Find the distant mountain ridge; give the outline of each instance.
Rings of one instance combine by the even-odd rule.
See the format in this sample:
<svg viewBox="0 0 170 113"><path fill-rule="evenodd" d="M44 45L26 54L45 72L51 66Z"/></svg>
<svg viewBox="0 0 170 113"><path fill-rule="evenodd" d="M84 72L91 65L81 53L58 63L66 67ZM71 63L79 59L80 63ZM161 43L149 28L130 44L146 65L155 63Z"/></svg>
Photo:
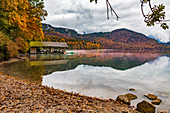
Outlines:
<svg viewBox="0 0 170 113"><path fill-rule="evenodd" d="M166 42L168 43L163 43L161 44L168 45L170 46L170 42Z"/></svg>
<svg viewBox="0 0 170 113"><path fill-rule="evenodd" d="M160 43L166 45L170 45L170 41L166 43L161 41L160 39L154 36L150 35L148 37L156 40Z"/></svg>
<svg viewBox="0 0 170 113"><path fill-rule="evenodd" d="M80 34L79 34L74 30L66 28L58 27L54 27L49 24L42 23L42 27L44 31L53 31L58 32L62 34L68 35L68 38L70 36L71 37L80 36Z"/></svg>
<svg viewBox="0 0 170 113"><path fill-rule="evenodd" d="M160 40L161 39L156 36L148 35L148 37L156 40L160 43L162 43L162 41Z"/></svg>
<svg viewBox="0 0 170 113"><path fill-rule="evenodd" d="M99 32L87 34L80 34L78 33L74 30L66 28L54 27L48 24L43 24L43 28L44 34L49 36L54 37L58 36L59 37L63 37L66 39L73 39L77 41L86 41L90 42L99 43L104 47L102 48L111 49L131 49L135 50L140 49L170 49L170 46L165 45L160 43L155 39L149 38L145 35L141 33L138 33L134 31L123 28L121 29L117 29L110 32Z"/></svg>

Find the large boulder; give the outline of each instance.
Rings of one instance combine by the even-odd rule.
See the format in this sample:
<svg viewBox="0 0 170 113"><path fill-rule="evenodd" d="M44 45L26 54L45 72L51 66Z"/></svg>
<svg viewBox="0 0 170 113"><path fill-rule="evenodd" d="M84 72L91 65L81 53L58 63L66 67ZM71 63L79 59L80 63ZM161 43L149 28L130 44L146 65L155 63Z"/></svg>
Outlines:
<svg viewBox="0 0 170 113"><path fill-rule="evenodd" d="M157 99L157 96L152 94L145 94L144 96L151 100L153 100Z"/></svg>
<svg viewBox="0 0 170 113"><path fill-rule="evenodd" d="M137 96L133 94L129 93L125 94L125 96L127 96L129 100L133 100L137 99Z"/></svg>
<svg viewBox="0 0 170 113"><path fill-rule="evenodd" d="M154 99L156 100L152 100L152 104L158 105L163 101L160 99Z"/></svg>
<svg viewBox="0 0 170 113"><path fill-rule="evenodd" d="M131 104L130 100L127 96L123 95L119 95L116 99L116 101L123 102L125 104L130 105Z"/></svg>
<svg viewBox="0 0 170 113"><path fill-rule="evenodd" d="M144 113L155 113L155 111L156 107L152 104L149 102L145 100L137 104L137 111Z"/></svg>

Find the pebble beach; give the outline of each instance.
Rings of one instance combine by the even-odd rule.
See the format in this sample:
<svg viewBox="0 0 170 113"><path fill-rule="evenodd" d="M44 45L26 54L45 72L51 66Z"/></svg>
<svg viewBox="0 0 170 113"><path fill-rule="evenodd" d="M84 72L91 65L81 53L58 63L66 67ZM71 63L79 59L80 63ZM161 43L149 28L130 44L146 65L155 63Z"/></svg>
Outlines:
<svg viewBox="0 0 170 113"><path fill-rule="evenodd" d="M41 84L37 83L30 82L16 78L0 73L0 112L5 113L10 113L8 112L14 113L18 113L22 112L27 113L33 112L34 113L77 113L82 112L87 113L98 113L96 112L103 113L139 113L132 107L116 101L112 99L101 99L99 98L86 96L65 91L48 87L46 86L42 86Z"/></svg>

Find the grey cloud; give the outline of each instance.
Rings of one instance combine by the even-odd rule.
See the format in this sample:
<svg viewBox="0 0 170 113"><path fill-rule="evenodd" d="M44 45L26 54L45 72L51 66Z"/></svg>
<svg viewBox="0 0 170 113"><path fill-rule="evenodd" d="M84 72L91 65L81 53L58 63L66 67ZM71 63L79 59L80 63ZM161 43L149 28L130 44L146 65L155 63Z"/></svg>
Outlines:
<svg viewBox="0 0 170 113"><path fill-rule="evenodd" d="M78 11L72 10L68 10L70 9L66 10L64 8L63 13L63 14L72 13L80 13Z"/></svg>
<svg viewBox="0 0 170 113"><path fill-rule="evenodd" d="M122 3L118 4L115 6L113 7L116 9L122 11L122 10L126 10L128 14L128 10L133 7L139 5L139 2L135 3L137 2L134 3L131 3L124 5Z"/></svg>
<svg viewBox="0 0 170 113"><path fill-rule="evenodd" d="M123 1L125 0L114 1L110 1L113 7L118 14L120 18L118 22L116 19L115 15L111 16L110 15L110 20L107 20L106 15L106 8L105 1L101 0L99 0L98 4L97 5L94 3L90 3L89 0L63 0L59 2L56 0L45 0L45 5L49 15L46 20L44 22L52 25L57 27L57 26L70 28L74 29L80 33L87 32L85 33L100 32L105 32L120 28L127 28L135 31L140 32L146 35L153 35L154 37L155 33L157 33L159 38L161 38L161 40L165 42L170 40L170 32L168 29L167 31L163 30L159 27L161 25L156 25L153 27L147 27L143 20L144 19L141 13L140 6L140 1L133 0L129 0ZM170 19L170 8L166 7L166 13L168 18L166 19ZM167 6L170 2L169 0L163 0L165 1L161 1L163 3ZM161 0L153 0L153 4L160 3L160 1ZM170 26L170 23L167 24Z"/></svg>
<svg viewBox="0 0 170 113"><path fill-rule="evenodd" d="M80 18L80 16L77 16L76 19L79 20Z"/></svg>
<svg viewBox="0 0 170 113"><path fill-rule="evenodd" d="M92 13L91 15L91 10L88 8L83 7L82 5L78 5L77 8L71 9L64 9L62 10L63 14L67 14L71 13L76 14L80 17L78 18L82 17L83 18L92 20L93 18Z"/></svg>

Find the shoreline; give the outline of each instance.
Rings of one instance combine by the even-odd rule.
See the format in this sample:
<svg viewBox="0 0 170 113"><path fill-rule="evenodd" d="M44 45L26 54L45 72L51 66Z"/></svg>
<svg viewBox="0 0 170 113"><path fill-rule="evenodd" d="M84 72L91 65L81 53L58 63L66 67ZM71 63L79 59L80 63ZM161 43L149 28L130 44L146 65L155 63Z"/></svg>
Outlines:
<svg viewBox="0 0 170 113"><path fill-rule="evenodd" d="M7 64L20 61L26 60L28 58L22 57L18 57L14 58L11 58L5 61L0 62L0 65Z"/></svg>
<svg viewBox="0 0 170 113"><path fill-rule="evenodd" d="M37 82L32 82L16 77L9 76L13 74L6 75L1 73L1 70L0 72L0 111L5 112L38 112L42 113L47 112L55 112L59 113L68 112L70 113L75 112L101 112L128 113L138 113L140 112L136 110L134 106L129 106L120 102L116 101L112 99L104 99L82 95L76 93L68 92L64 90L56 89L46 86L44 86ZM15 62L27 60L25 57L18 57L16 58L12 58L7 61L0 62L0 65L13 63ZM56 99L56 96L57 98L59 94L59 103ZM16 105L15 101L18 101L20 106L18 108L18 102ZM17 98L12 98L17 94L18 92ZM44 100L42 106L41 103L42 99L43 100ZM18 85L19 83L19 86L15 87L16 83ZM38 93L36 92L34 93L35 89L37 91L38 89ZM1 79L5 78L6 82ZM14 92L10 92L11 90L15 90ZM46 95L44 96L42 95L39 92ZM9 103L9 107L7 106L2 106L4 105L8 105ZM21 100L24 99L26 98L29 100ZM9 94L5 95L7 91ZM21 97L20 101L17 99ZM30 94L26 95L29 91ZM10 99L14 99L14 102L13 100L11 101ZM23 91L26 89L28 91ZM22 93L22 91L24 92L26 93ZM4 99L4 97L8 97ZM163 112L159 112L157 113L161 113ZM34 101L36 100L37 102ZM29 104L26 103L28 102Z"/></svg>
<svg viewBox="0 0 170 113"><path fill-rule="evenodd" d="M109 112L120 113L124 112L131 113L140 113L134 109L133 108L133 107L116 101L111 99L101 99L99 98L86 96L57 89L52 88L31 82L29 82L0 73L0 89L1 96L0 107L0 111L5 112L57 112L71 112L69 113L76 112L92 112L90 113L97 112Z"/></svg>

